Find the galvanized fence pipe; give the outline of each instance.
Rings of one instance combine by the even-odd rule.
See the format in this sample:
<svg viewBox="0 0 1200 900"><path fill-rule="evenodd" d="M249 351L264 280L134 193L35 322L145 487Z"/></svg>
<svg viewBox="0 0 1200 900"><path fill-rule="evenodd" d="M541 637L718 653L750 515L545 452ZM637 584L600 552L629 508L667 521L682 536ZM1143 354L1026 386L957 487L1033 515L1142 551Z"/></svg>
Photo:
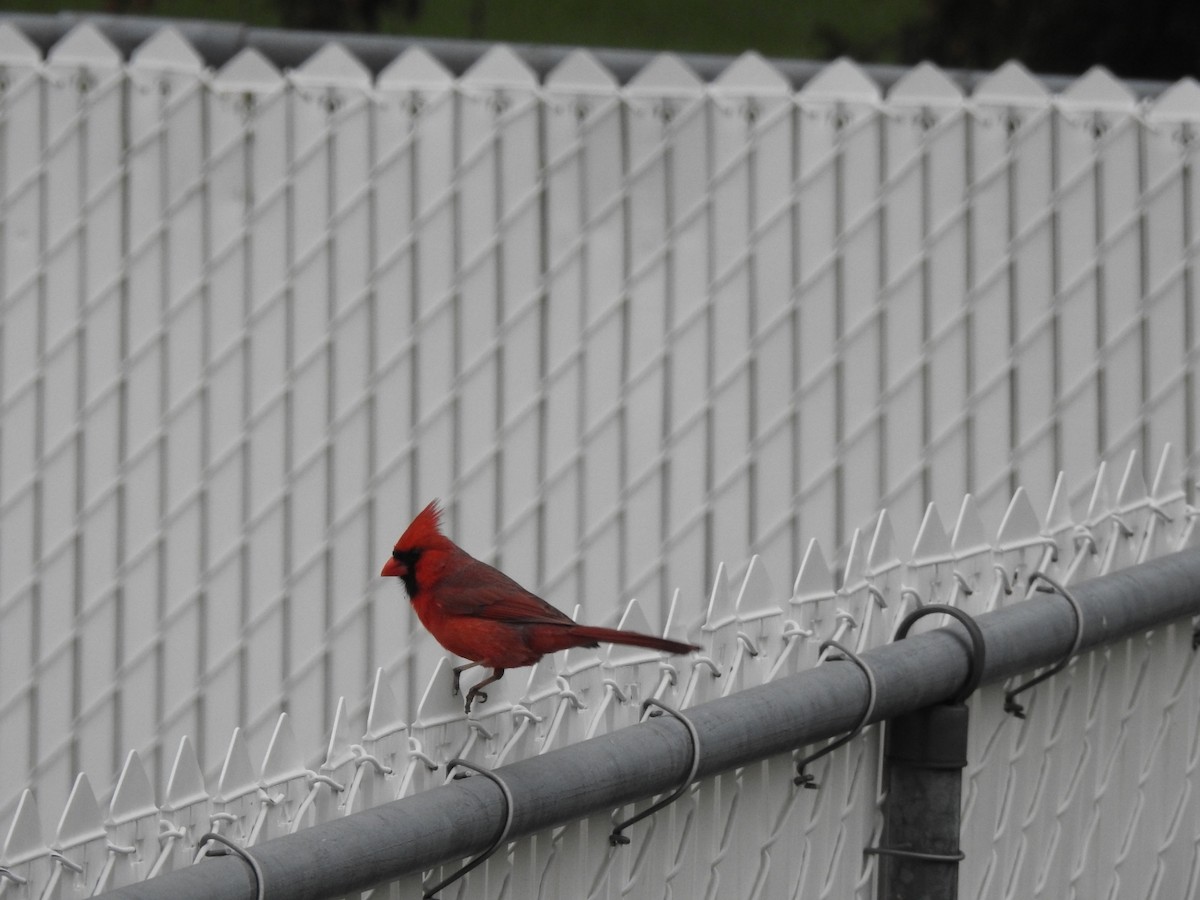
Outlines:
<svg viewBox="0 0 1200 900"><path fill-rule="evenodd" d="M261 869L266 895L299 898L334 897L482 851L500 834L505 813L501 791L486 778L471 777L256 846L249 851ZM496 769L513 796L512 839L673 789L691 762L691 738L682 724L666 716ZM867 681L856 665L834 660L804 672L685 710L699 737L699 777L708 776L837 735L854 726L867 700ZM1075 585L1071 590L1082 611L1078 647L1081 652L1200 613L1200 549L1192 549ZM960 624L952 624L861 653L878 683L873 721L882 721L954 696L969 672L968 641ZM1062 596L1048 593L977 617L986 643L985 683L1056 663L1076 645L1076 612ZM256 896L251 868L237 856L225 856L102 895L114 898L228 898Z"/></svg>

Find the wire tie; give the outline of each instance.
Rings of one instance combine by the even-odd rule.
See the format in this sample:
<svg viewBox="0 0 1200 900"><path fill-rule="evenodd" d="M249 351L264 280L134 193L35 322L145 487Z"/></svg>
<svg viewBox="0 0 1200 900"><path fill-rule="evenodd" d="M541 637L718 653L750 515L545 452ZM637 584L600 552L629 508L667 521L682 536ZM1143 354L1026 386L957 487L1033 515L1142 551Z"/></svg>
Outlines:
<svg viewBox="0 0 1200 900"><path fill-rule="evenodd" d="M814 634L813 630L800 627L797 623L791 620L787 620L784 625L781 635L785 642L790 642L799 637L811 638Z"/></svg>
<svg viewBox="0 0 1200 900"><path fill-rule="evenodd" d="M666 684L673 686L678 683L678 669L671 663L664 661L659 661L659 672L666 676ZM660 675L660 687L663 686L663 680Z"/></svg>
<svg viewBox="0 0 1200 900"><path fill-rule="evenodd" d="M1059 582L1042 572L1033 572L1029 580L1031 584L1037 579L1044 581L1056 592L1069 602L1075 617L1076 628L1071 650L1057 662L1043 672L1005 693L1004 711L1021 719L1025 718L1024 706L1014 701L1015 696L1051 677L1064 669L1078 652L1083 636L1083 616L1082 609L1077 599Z"/></svg>
<svg viewBox="0 0 1200 900"><path fill-rule="evenodd" d="M894 640L901 640L906 638L913 624L922 617L931 614L945 614L957 619L967 631L972 643L966 680L960 690L949 702L961 705L978 687L982 679L985 661L986 647L982 632L972 616L961 609L945 604L931 604L912 611L899 623Z"/></svg>
<svg viewBox="0 0 1200 900"><path fill-rule="evenodd" d="M482 725L478 720L469 718L468 717L467 722L469 730L474 731L485 740L494 740L495 734Z"/></svg>
<svg viewBox="0 0 1200 900"><path fill-rule="evenodd" d="M668 795L646 809L625 820L615 824L609 836L609 842L611 846L630 844L630 838L622 833L625 829L639 821L652 815L674 802L684 793L695 779L700 765L700 745L698 732L694 724L679 711L656 699L650 698L643 702L642 707L644 717L649 706L653 706L680 721L686 728L691 740L692 758L686 778Z"/></svg>
<svg viewBox="0 0 1200 900"><path fill-rule="evenodd" d="M1073 533L1075 543L1077 547L1082 543L1087 543L1090 555L1096 555L1098 552L1098 545L1095 537L1090 527L1086 524L1079 524L1074 526Z"/></svg>
<svg viewBox="0 0 1200 900"><path fill-rule="evenodd" d="M556 677L556 684L561 698L569 701L575 710L586 710L587 707L575 692L570 687L565 677L560 675Z"/></svg>
<svg viewBox="0 0 1200 900"><path fill-rule="evenodd" d="M1011 595L1013 592L1012 582L1009 577L1006 567L998 563L994 563L992 568L998 576L1003 588L1005 595Z"/></svg>
<svg viewBox="0 0 1200 900"><path fill-rule="evenodd" d="M937 853L897 848L875 847L868 847L863 850L863 854L869 854L898 857L933 862L957 863L965 859L965 855L961 850L948 854Z"/></svg>
<svg viewBox="0 0 1200 900"><path fill-rule="evenodd" d="M1123 537L1128 538L1132 537L1135 533L1133 529L1125 523L1118 513L1111 513L1110 516L1111 520L1117 524Z"/></svg>
<svg viewBox="0 0 1200 900"><path fill-rule="evenodd" d="M488 848L452 874L435 885L425 890L422 900L433 900L434 896L447 886L460 879L472 870L487 860L505 842L513 822L514 803L512 794L509 788L501 778L491 771L477 766L465 759L455 757L446 765L448 773L457 767L467 768L493 782L501 790L505 803L505 815L503 825L499 833Z"/></svg>
<svg viewBox="0 0 1200 900"><path fill-rule="evenodd" d="M409 736L409 743L410 747L409 756L420 761L431 771L437 771L439 767L438 763L423 751L423 747L420 741L415 737Z"/></svg>
<svg viewBox="0 0 1200 900"><path fill-rule="evenodd" d="M831 743L800 760L796 765L797 773L793 780L794 785L816 790L819 786L813 775L805 771L807 766L857 737L865 727L874 712L877 696L877 687L874 675L869 666L855 653L834 640L827 640L820 645L819 652L823 653L826 649L831 647L839 651L862 671L867 680L868 692L868 700L857 723L850 731Z"/></svg>
<svg viewBox="0 0 1200 900"><path fill-rule="evenodd" d="M257 900L263 900L265 892L263 873L259 863L247 851L225 836L215 832L209 832L202 836L199 842L201 846L209 842L214 842L224 845L227 850L214 853L207 849L205 855L215 857L231 853L239 857L248 864L252 871L255 881L255 891Z"/></svg>
<svg viewBox="0 0 1200 900"><path fill-rule="evenodd" d="M374 767L377 773L387 776L394 774L395 770L391 767L384 764L374 755L367 752L363 746L359 744L354 744L349 748L354 755L357 767L369 763Z"/></svg>
<svg viewBox="0 0 1200 900"><path fill-rule="evenodd" d="M160 842L172 839L184 839L187 835L187 829L182 827L176 827L170 822L166 820L159 820L159 833L158 837Z"/></svg>
<svg viewBox="0 0 1200 900"><path fill-rule="evenodd" d="M310 787L316 784L323 784L332 788L334 791L339 793L345 790L345 786L329 776L318 772L308 771L307 777Z"/></svg>
<svg viewBox="0 0 1200 900"><path fill-rule="evenodd" d="M629 697L613 679L605 677L602 681L602 686L606 688L614 694L620 703L628 703Z"/></svg>
<svg viewBox="0 0 1200 900"><path fill-rule="evenodd" d="M867 592L875 601L878 608L883 609L889 608L885 596L881 590L873 584L869 583L865 587Z"/></svg>
<svg viewBox="0 0 1200 900"><path fill-rule="evenodd" d="M847 610L843 609L838 609L835 620L838 624L847 624L851 629L858 628L859 624L857 620L853 614Z"/></svg>
<svg viewBox="0 0 1200 900"><path fill-rule="evenodd" d="M760 651L754 641L743 631L736 632L736 638L745 648L751 657L759 657Z"/></svg>
<svg viewBox="0 0 1200 900"><path fill-rule="evenodd" d="M1172 518L1163 508L1159 503L1152 499L1147 501L1147 508L1161 521L1167 523L1171 522Z"/></svg>
<svg viewBox="0 0 1200 900"><path fill-rule="evenodd" d="M537 715L533 711L522 705L517 705L512 711L513 719L517 721L526 720L536 724L544 721L544 716Z"/></svg>
<svg viewBox="0 0 1200 900"><path fill-rule="evenodd" d="M76 863L65 856L60 852L51 852L49 856L52 861L69 870L77 874L82 874L84 871L84 867Z"/></svg>

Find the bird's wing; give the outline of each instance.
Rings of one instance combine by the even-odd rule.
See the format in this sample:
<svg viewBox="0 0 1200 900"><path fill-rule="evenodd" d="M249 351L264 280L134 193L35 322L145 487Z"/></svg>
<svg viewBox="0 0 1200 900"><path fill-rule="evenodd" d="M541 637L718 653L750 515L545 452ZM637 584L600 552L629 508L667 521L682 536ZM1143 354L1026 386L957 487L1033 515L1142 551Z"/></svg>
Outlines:
<svg viewBox="0 0 1200 900"><path fill-rule="evenodd" d="M475 559L471 559L441 580L436 591L437 599L445 613L506 621L516 624L575 624L572 619L498 570Z"/></svg>

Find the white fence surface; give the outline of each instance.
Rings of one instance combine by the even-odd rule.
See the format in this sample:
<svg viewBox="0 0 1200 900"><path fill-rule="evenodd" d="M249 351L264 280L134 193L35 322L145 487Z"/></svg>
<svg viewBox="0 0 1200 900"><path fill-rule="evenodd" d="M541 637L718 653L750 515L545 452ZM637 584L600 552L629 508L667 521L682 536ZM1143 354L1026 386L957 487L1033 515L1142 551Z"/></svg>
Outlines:
<svg viewBox="0 0 1200 900"><path fill-rule="evenodd" d="M808 539L841 553L848 579L829 598L851 596L860 535L885 507L907 549L928 503L956 510L967 493L985 528L968 525L949 559L983 558L1019 484L1049 513L1037 529L1070 548L1072 524L1108 529L1133 501L1097 499L1089 473L1175 446L1180 470L1197 470L1197 180L1194 176L1200 85L1186 79L1145 103L1101 69L1054 95L1015 63L982 80L969 96L931 65L914 68L884 95L865 72L843 59L797 90L751 53L708 84L667 54L622 86L583 50L539 81L514 52L497 46L460 78L414 48L375 78L336 44L287 73L248 50L215 72L169 28L124 59L95 27L81 24L43 57L18 30L0 23L0 817L28 836L29 784L42 810L72 809L54 846L85 846L98 835L79 772L115 801L107 780L132 750L167 807L207 782L224 803L260 778L244 761L274 749L281 712L297 738L281 759L317 767L325 734L393 733L337 699L360 697L381 668L401 710L417 710L441 653L418 631L397 586L376 577L393 539L429 498L445 498L455 539L560 606L595 622L611 619L630 596L654 629L699 621L718 561L759 558L755 571L812 571ZM1010 858L997 856L991 897L1016 888ZM587 732L587 716L565 716L563 741ZM997 835L1026 809L990 810ZM134 877L124 857L113 857L111 878ZM920 553L895 571L931 572ZM538 690L559 691L548 668Z"/></svg>
<svg viewBox="0 0 1200 900"><path fill-rule="evenodd" d="M245 847L438 785L455 757L490 769L638 722L642 699L653 697L681 709L822 663L821 642L832 639L859 652L890 640L903 616L922 603L951 603L975 616L1029 596L1029 575L1040 571L1069 584L1200 543L1194 510L1185 501L1176 454L1167 449L1148 488L1133 454L1114 494L1105 470L1099 471L1085 517L1077 521L1068 512L1061 478L1045 516L1038 516L1023 489L1014 495L996 536L985 533L974 500L966 496L950 534L933 504L927 509L912 553L900 552L886 511L868 533L856 532L835 579L816 541L810 543L791 591L777 589L757 556L737 579L719 569L700 627L698 657L668 659L640 649L573 650L496 684L470 719L450 692L449 662L438 665L412 721L406 721L386 673L378 669L364 727L352 728L341 700L321 765L309 770L287 713L279 715L261 764L253 762L243 730L234 730L217 777L204 779L192 740L180 739L161 799L157 801L140 754L131 750L103 811L85 774L78 777L51 841L46 841L33 793L25 791L0 851L0 897L86 896L192 864L201 835L213 828ZM1005 713L1002 685L990 685L972 695L968 766L964 773L961 892L972 898L1191 898L1199 887L1200 687L1190 620L1078 656L1067 669L1023 695L1027 719ZM783 897L874 898L876 858L861 851L879 844L881 729L875 725L813 766L817 790L794 785L796 753L697 782L676 803L629 831L631 846L611 847L607 836L623 810L598 815L512 843L444 895L464 898L537 897ZM371 896L405 898L421 895L421 878L412 876L376 890ZM622 620L629 627L649 627L637 601L630 601Z"/></svg>

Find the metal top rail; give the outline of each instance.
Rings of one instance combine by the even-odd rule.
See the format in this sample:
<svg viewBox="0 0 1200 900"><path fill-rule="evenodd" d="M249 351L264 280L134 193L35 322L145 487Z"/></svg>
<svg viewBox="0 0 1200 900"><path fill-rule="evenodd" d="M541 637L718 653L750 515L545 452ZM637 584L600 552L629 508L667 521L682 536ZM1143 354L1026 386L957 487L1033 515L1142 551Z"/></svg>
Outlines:
<svg viewBox="0 0 1200 900"><path fill-rule="evenodd" d="M306 898L335 897L488 848L501 830L506 812L501 791L486 778L468 778L259 845L251 852L272 895ZM1200 612L1200 549L1192 549L1081 583L1071 590L1082 614L1077 622L1075 606L1050 593L977 617L987 646L982 680L989 682L1060 661L1074 649L1085 651ZM496 769L512 800L512 821L506 837L513 839L674 788L692 760L692 738L682 723L663 717ZM698 777L713 775L836 735L854 726L868 700L868 684L856 665L827 664L685 710L698 738ZM954 624L861 653L860 658L872 671L878 689L870 721L880 721L945 700L957 692L971 669L963 627ZM244 860L227 855L103 895L114 898L190 898L254 896L255 885Z"/></svg>

